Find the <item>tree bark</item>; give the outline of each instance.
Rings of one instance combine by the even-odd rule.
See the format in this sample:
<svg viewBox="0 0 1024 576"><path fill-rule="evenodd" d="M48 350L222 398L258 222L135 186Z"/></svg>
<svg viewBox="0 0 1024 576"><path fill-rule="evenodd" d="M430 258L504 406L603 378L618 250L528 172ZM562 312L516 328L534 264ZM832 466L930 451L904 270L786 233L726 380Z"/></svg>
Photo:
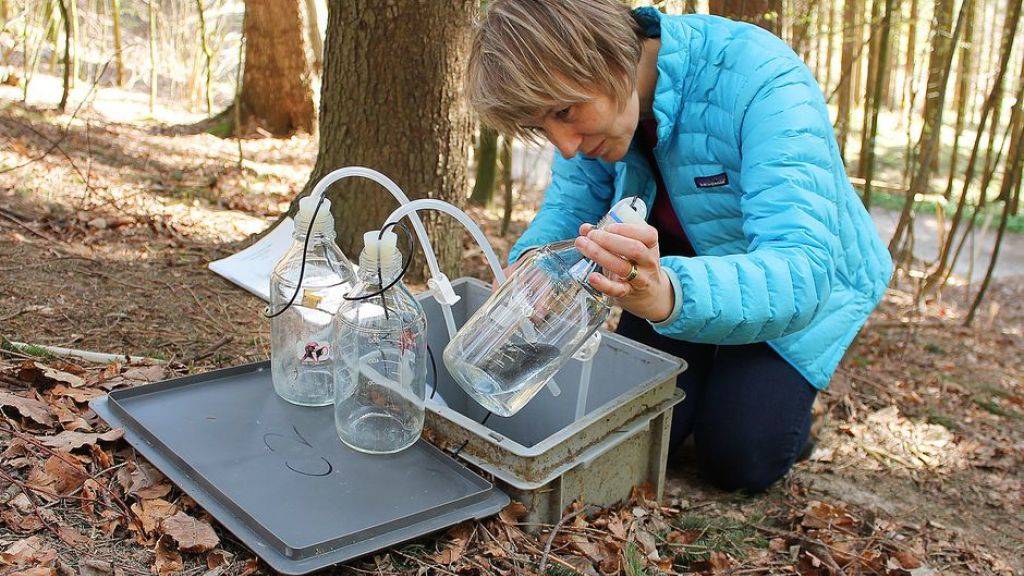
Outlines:
<svg viewBox="0 0 1024 576"><path fill-rule="evenodd" d="M148 8L149 36L150 74L150 85L149 104L150 114L154 114L156 105L158 76L157 53L157 35L156 12L156 0L149 0L147 4ZM70 0L73 6L76 0Z"/></svg>
<svg viewBox="0 0 1024 576"><path fill-rule="evenodd" d="M838 2L827 2L828 10L828 17L826 31L825 78L824 85L828 91L832 85L833 67L832 63L833 59L833 52L835 29L835 20Z"/></svg>
<svg viewBox="0 0 1024 576"><path fill-rule="evenodd" d="M116 82L119 87L123 87L125 82L125 78L122 49L121 17L120 0L111 0L112 10L113 30L114 56L116 75Z"/></svg>
<svg viewBox="0 0 1024 576"><path fill-rule="evenodd" d="M315 0L304 0L305 4L307 19L307 33L309 37L310 46L312 53L312 60L314 69L317 74L323 74L323 59L324 43L320 32L319 17L316 8L316 4Z"/></svg>
<svg viewBox="0 0 1024 576"><path fill-rule="evenodd" d="M940 134L938 130L927 132L922 129L919 145L921 152L918 162L918 166L914 173L896 228L888 246L891 254L896 256L903 239L903 235L908 228L911 220L911 212L916 195L927 189L934 157L938 147ZM936 126L941 126L947 85L951 69L953 51L946 51L946 61L938 66L941 73L935 84L938 100L933 110L934 117L925 119L926 123L931 122ZM955 46L961 37L966 18L966 13L975 0L964 0L959 12L950 43Z"/></svg>
<svg viewBox="0 0 1024 576"><path fill-rule="evenodd" d="M296 132L314 133L316 125L316 108L313 95L311 53L309 45L304 4L302 0L247 0L244 33L246 37L246 52L240 100L242 122L257 124L275 136L286 136Z"/></svg>
<svg viewBox="0 0 1024 576"><path fill-rule="evenodd" d="M207 39L207 28L203 0L196 0L196 5L199 17L200 29L199 27L201 49L204 56L204 70L205 74L204 91L207 115L212 114L212 101L211 97L212 77L212 54Z"/></svg>
<svg viewBox="0 0 1024 576"><path fill-rule="evenodd" d="M911 0L910 11L908 21L908 40L906 58L904 66L904 79L903 92L901 98L902 107L907 108L913 104L910 102L915 79L916 63L916 52L917 28L919 13L919 4L920 0Z"/></svg>
<svg viewBox="0 0 1024 576"><path fill-rule="evenodd" d="M1019 162L1022 151L1024 132L1024 96L1024 57L1021 61L1021 71L1018 82L1017 97L1010 116L1011 136L1007 158L1007 168L1005 169L998 199L1005 202L1011 202L1011 213L1016 213L1018 208L1017 204L1011 201L1011 194L1022 178L1021 166L1017 165L1011 165L1011 160Z"/></svg>
<svg viewBox="0 0 1024 576"><path fill-rule="evenodd" d="M412 198L433 197L464 206L468 185L468 151L472 138L472 122L463 96L463 75L469 52L469 30L478 5L478 0L405 2L401 7L385 7L372 0L350 0L329 3L323 86L319 154L306 190L328 173L341 166L360 165L377 169L395 181ZM331 194L339 244L348 255L358 254L363 231L379 228L396 205L376 184L351 178L335 186ZM454 276L461 258L463 235L458 224L443 214L427 213L422 215L443 271ZM414 266L413 270L422 274L422 266Z"/></svg>
<svg viewBox="0 0 1024 576"><path fill-rule="evenodd" d="M1009 61L1017 28L1014 24L1005 27L1002 39L999 64L994 85L983 107L974 145L968 163L961 192L954 215L950 223L950 229L943 244L935 267L926 280L924 291L934 288L942 278L945 278L950 254L955 240L957 230L962 218L970 186L973 180L982 140L987 126L987 122L997 98ZM1022 0L1010 0L1010 17L1007 22L1017 22L1022 8ZM997 127L991 127L994 132Z"/></svg>
<svg viewBox="0 0 1024 576"><path fill-rule="evenodd" d="M510 225L514 206L512 163L512 149L513 141L511 137L507 136L502 137L500 156L501 164L502 183L504 190L504 209L500 232L501 237L506 237Z"/></svg>
<svg viewBox="0 0 1024 576"><path fill-rule="evenodd" d="M70 74L71 70L70 57L70 46L72 39L72 32L70 20L68 16L69 11L66 3L73 0L58 0L61 14L64 24L65 38L64 42L65 46L63 68L63 80L62 95L58 107L61 112L65 113L70 90Z"/></svg>
<svg viewBox="0 0 1024 576"><path fill-rule="evenodd" d="M959 145L965 123L967 110L967 103L970 98L970 80L969 75L973 52L974 31L976 20L977 4L971 6L971 13L967 15L968 20L965 26L964 39L959 51L959 61L957 71L958 80L954 100L954 105L956 109L956 121L952 148L949 164L949 175L944 197L948 200L951 196L958 164Z"/></svg>
<svg viewBox="0 0 1024 576"><path fill-rule="evenodd" d="M861 132L860 160L858 164L858 176L864 178L867 170L869 141L872 137L870 125L873 115L877 116L878 103L875 99L874 88L878 74L880 51L883 41L880 34L876 34L874 26L881 16L883 3L887 0L872 0L869 23L871 21L867 61L868 65L867 74L867 88L864 95L864 101ZM865 198L869 198L870 184L866 190Z"/></svg>
<svg viewBox="0 0 1024 576"><path fill-rule="evenodd" d="M476 164L476 176L473 189L470 198L470 203L477 206L487 206L492 202L495 186L498 151L498 135L496 131L486 126L481 126L479 134L479 139L475 154Z"/></svg>
<svg viewBox="0 0 1024 576"><path fill-rule="evenodd" d="M732 19L753 23L778 35L781 31L782 0L709 0L709 13Z"/></svg>
<svg viewBox="0 0 1024 576"><path fill-rule="evenodd" d="M870 208L872 187L875 164L875 147L878 128L878 119L881 103L883 88L888 72L887 67L893 6L894 0L884 0L885 4L879 41L879 50L871 100L872 104L870 116L870 122L866 131L867 136L862 156L864 166L865 182L863 200L865 207Z"/></svg>
<svg viewBox="0 0 1024 576"><path fill-rule="evenodd" d="M948 67L951 60L951 36L953 0L935 0L932 33L932 47L929 61L928 76L923 115L924 122L923 131L923 141L927 141L932 131L941 130L941 122L935 123L940 116L936 112L936 106L944 105L945 99L945 94L940 92L946 90L946 85L941 83L943 77L948 75ZM930 158L932 169L937 168L937 156Z"/></svg>
<svg viewBox="0 0 1024 576"><path fill-rule="evenodd" d="M856 23L859 9L859 0L844 0L842 50L838 93L838 112L836 125L837 135L842 156L846 158L846 144L849 136L852 104L852 74L856 57L857 36L859 35L859 27Z"/></svg>

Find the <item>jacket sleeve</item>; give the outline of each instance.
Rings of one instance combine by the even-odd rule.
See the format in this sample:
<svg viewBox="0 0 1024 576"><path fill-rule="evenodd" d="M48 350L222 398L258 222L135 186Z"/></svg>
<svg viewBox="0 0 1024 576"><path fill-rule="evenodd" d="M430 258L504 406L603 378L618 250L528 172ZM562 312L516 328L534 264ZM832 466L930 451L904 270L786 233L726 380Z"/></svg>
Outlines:
<svg viewBox="0 0 1024 576"><path fill-rule="evenodd" d="M614 171L611 166L598 160L588 159L580 155L566 161L556 150L554 156L551 181L546 191L542 206L529 226L510 251L509 263L513 263L528 249L550 243L575 237L581 224L585 222L596 224L609 209L614 191Z"/></svg>
<svg viewBox="0 0 1024 576"><path fill-rule="evenodd" d="M803 64L786 62L784 71L777 69L738 110L736 127L740 149L740 207L744 234L749 243L748 253L727 256L667 257L661 259L675 290L675 310L665 321L653 324L657 331L667 336L688 341L739 344L771 340L806 328L829 297L835 273L837 246L837 183L831 152L834 139L820 90Z"/></svg>

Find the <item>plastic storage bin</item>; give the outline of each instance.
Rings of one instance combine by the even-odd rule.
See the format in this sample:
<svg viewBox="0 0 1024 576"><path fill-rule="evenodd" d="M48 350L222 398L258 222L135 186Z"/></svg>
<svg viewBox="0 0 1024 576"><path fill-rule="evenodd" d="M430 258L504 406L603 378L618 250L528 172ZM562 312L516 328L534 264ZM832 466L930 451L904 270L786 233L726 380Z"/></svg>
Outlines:
<svg viewBox="0 0 1024 576"><path fill-rule="evenodd" d="M545 389L515 415L506 419L493 414L484 426L480 424L487 411L467 395L438 361L437 391L444 397L446 406L428 402L427 424L440 439L459 445L468 440L459 456L494 476L503 490L528 506L527 522L556 523L564 507L577 498L591 504L608 505L628 497L634 485L650 482L660 496L663 490L668 436L673 406L684 398L675 388L675 378L685 367L685 361L612 333L604 333L593 367L585 411L579 420L575 415L582 363L574 359L554 376L562 393L556 397ZM461 278L452 282L460 300L452 309L459 326L490 296L490 286L476 279ZM439 306L430 296L420 296L427 318L429 344L436 358L448 341Z"/></svg>

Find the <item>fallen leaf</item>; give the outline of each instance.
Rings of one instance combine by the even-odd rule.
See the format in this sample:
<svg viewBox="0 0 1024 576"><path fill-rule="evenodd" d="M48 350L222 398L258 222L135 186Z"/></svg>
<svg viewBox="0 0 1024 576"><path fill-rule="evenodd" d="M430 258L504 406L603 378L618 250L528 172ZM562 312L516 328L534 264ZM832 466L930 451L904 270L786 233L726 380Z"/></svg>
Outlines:
<svg viewBox="0 0 1024 576"><path fill-rule="evenodd" d="M161 538L158 542L155 551L155 562L151 571L159 576L165 576L182 571L184 567L181 555L166 542L167 538Z"/></svg>
<svg viewBox="0 0 1024 576"><path fill-rule="evenodd" d="M230 564L234 555L227 551L218 549L210 552L207 556L207 567L212 570L216 568Z"/></svg>
<svg viewBox="0 0 1024 576"><path fill-rule="evenodd" d="M109 576L114 572L112 563L94 558L85 558L79 565L79 576Z"/></svg>
<svg viewBox="0 0 1024 576"><path fill-rule="evenodd" d="M786 541L781 538L772 538L769 543L769 549L775 552L785 552L787 549Z"/></svg>
<svg viewBox="0 0 1024 576"><path fill-rule="evenodd" d="M0 520L13 531L29 533L34 532L43 528L43 524L39 518L34 514L24 515L20 514L14 510L6 509L0 512Z"/></svg>
<svg viewBox="0 0 1024 576"><path fill-rule="evenodd" d="M76 529L68 526L59 526L57 529L57 533L60 539L72 547L76 549L87 547L92 543L92 539L87 536Z"/></svg>
<svg viewBox="0 0 1024 576"><path fill-rule="evenodd" d="M39 437L44 444L59 451L69 452L86 445L92 445L99 441L105 441L110 442L115 441L123 437L124 433L123 429L117 428L103 433L86 433L70 431L64 431L54 436L43 437Z"/></svg>
<svg viewBox="0 0 1024 576"><path fill-rule="evenodd" d="M179 550L187 552L205 552L211 550L219 543L219 539L210 524L204 520L194 518L183 512L179 512L164 520L161 525L163 532L177 543Z"/></svg>
<svg viewBox="0 0 1024 576"><path fill-rule="evenodd" d="M903 550L896 552L895 557L899 564L899 567L905 570L910 570L922 567L922 563L913 553Z"/></svg>
<svg viewBox="0 0 1024 576"><path fill-rule="evenodd" d="M0 553L0 561L9 565L16 565L32 563L38 566L50 564L56 560L56 552L51 548L47 547L41 537L37 536L33 536L16 541L11 544L4 552Z"/></svg>
<svg viewBox="0 0 1024 576"><path fill-rule="evenodd" d="M517 501L513 501L500 512L499 516L502 521L507 524L514 524L526 516L527 512L525 505Z"/></svg>
<svg viewBox="0 0 1024 576"><path fill-rule="evenodd" d="M23 415L41 425L49 427L54 424L54 419L49 409L46 404L38 400L21 396L8 392L0 391L0 407L9 407L13 408Z"/></svg>
<svg viewBox="0 0 1024 576"><path fill-rule="evenodd" d="M43 468L47 475L54 479L53 490L59 494L66 494L80 487L86 479L90 477L84 467L69 458L65 459L57 456L51 456L46 461Z"/></svg>
<svg viewBox="0 0 1024 576"><path fill-rule="evenodd" d="M52 395L63 397L67 397L79 403L84 404L95 398L105 395L103 391L92 388L75 388L62 385L58 385L49 391Z"/></svg>
<svg viewBox="0 0 1024 576"><path fill-rule="evenodd" d="M56 568L52 567L36 566L29 569L10 573L9 576L56 576L57 572Z"/></svg>
<svg viewBox="0 0 1024 576"><path fill-rule="evenodd" d="M259 569L259 559L254 557L247 560L242 571L238 576L249 576L254 573Z"/></svg>
<svg viewBox="0 0 1024 576"><path fill-rule="evenodd" d="M165 367L157 365L152 366L132 368L125 371L122 375L124 379L147 382L157 382L165 379L167 375L167 371Z"/></svg>
<svg viewBox="0 0 1024 576"><path fill-rule="evenodd" d="M713 551L708 560L713 572L722 572L732 568L732 560L726 553L719 551Z"/></svg>
<svg viewBox="0 0 1024 576"><path fill-rule="evenodd" d="M117 480L126 493L134 495L142 499L151 499L164 497L171 491L171 487L168 483L164 482L165 478L157 469L145 462L131 461L131 463L119 469L117 475Z"/></svg>
<svg viewBox="0 0 1024 576"><path fill-rule="evenodd" d="M449 530L448 535L450 540L445 549L433 556L434 561L441 564L450 565L457 561L462 557L472 532L472 526L468 523L462 523Z"/></svg>
<svg viewBox="0 0 1024 576"><path fill-rule="evenodd" d="M164 520L178 513L178 509L174 504L162 499L154 499L132 504L131 511L139 518L143 531L147 534L152 534L159 528Z"/></svg>
<svg viewBox="0 0 1024 576"><path fill-rule="evenodd" d="M640 542L644 549L645 555L650 559L656 562L660 560L660 557L658 553L656 540L653 534L645 530L638 530L636 537L637 541Z"/></svg>

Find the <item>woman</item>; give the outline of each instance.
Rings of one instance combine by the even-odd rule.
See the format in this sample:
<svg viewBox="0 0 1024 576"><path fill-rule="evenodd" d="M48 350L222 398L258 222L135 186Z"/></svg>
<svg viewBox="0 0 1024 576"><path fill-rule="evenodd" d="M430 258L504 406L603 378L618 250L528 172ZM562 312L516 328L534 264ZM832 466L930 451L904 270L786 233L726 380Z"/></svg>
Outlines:
<svg viewBox="0 0 1024 576"><path fill-rule="evenodd" d="M808 443L814 395L825 387L848 346L882 296L891 273L891 261L865 209L848 182L821 92L809 70L781 40L755 26L706 15L666 16L650 7L631 11L616 0L494 0L475 33L468 69L469 102L485 122L513 136L543 136L557 148L549 187L539 213L510 252L511 264L533 247L576 236L576 247L606 270L589 278L593 287L614 298L624 311L618 332L687 360L689 367L676 382L688 393L673 418L672 442L676 445L693 433L700 469L712 482L726 489L763 490L784 475ZM621 197L640 196L651 207L648 225L615 225L602 232L591 227Z"/></svg>

